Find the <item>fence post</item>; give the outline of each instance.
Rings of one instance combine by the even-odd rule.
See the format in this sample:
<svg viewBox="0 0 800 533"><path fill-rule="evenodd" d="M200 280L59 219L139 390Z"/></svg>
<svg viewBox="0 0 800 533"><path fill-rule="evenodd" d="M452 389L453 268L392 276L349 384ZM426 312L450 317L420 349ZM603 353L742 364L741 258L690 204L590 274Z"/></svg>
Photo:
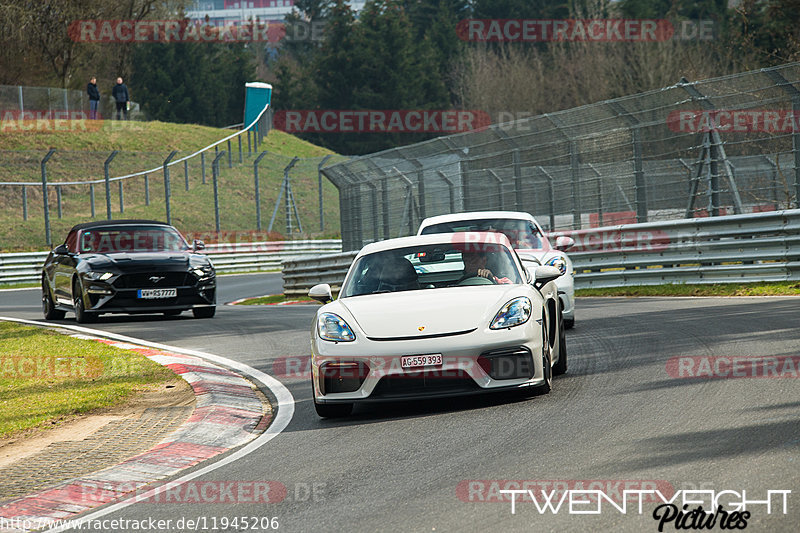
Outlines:
<svg viewBox="0 0 800 533"><path fill-rule="evenodd" d="M255 159L254 164L254 180L255 196L256 214L257 230L261 232L262 226L261 216L260 199L260 190L258 170L258 166L262 158L266 156L269 152L264 151Z"/></svg>
<svg viewBox="0 0 800 533"><path fill-rule="evenodd" d="M109 166L118 153L118 150L111 151L112 152L104 163L104 169L105 191L106 197L107 219L111 220L112 218L110 192Z"/></svg>
<svg viewBox="0 0 800 533"><path fill-rule="evenodd" d="M251 135L251 130L248 129L247 131L248 149L248 157L252 157Z"/></svg>
<svg viewBox="0 0 800 533"><path fill-rule="evenodd" d="M55 148L51 148L42 160L41 163L41 174L43 198L44 219L46 243L48 247L52 246L49 215L48 190L47 187L47 180L46 165L48 161L52 156L56 150Z"/></svg>
<svg viewBox="0 0 800 533"><path fill-rule="evenodd" d="M205 157L205 151L204 151L200 153L201 157L201 168L202 180L202 184L206 184L206 178Z"/></svg>
<svg viewBox="0 0 800 533"><path fill-rule="evenodd" d="M231 143L230 139L228 139L227 144L228 149L227 150L228 165L229 169L232 168Z"/></svg>
<svg viewBox="0 0 800 533"><path fill-rule="evenodd" d="M18 86L18 97L19 105L20 117L24 111L23 86Z"/></svg>
<svg viewBox="0 0 800 533"><path fill-rule="evenodd" d="M505 208L504 198L503 191L503 180L491 169L487 169L487 172L497 181L498 187L498 194L499 198L500 210L504 210Z"/></svg>
<svg viewBox="0 0 800 533"><path fill-rule="evenodd" d="M240 133L237 137L238 143L239 161L239 165L243 163L243 158L242 145L241 134Z"/></svg>
<svg viewBox="0 0 800 533"><path fill-rule="evenodd" d="M512 155L512 160L514 177L515 197L516 211L523 211L523 198L522 183L520 150L518 148L513 150Z"/></svg>
<svg viewBox="0 0 800 533"><path fill-rule="evenodd" d="M454 182L445 175L443 171L439 170L437 172L440 177L447 183L449 192L449 201L450 213L456 213Z"/></svg>
<svg viewBox="0 0 800 533"><path fill-rule="evenodd" d="M549 231L555 231L555 204L554 183L554 179L542 166L538 166L539 171L545 176L548 182L548 191L549 213L549 220L550 224Z"/></svg>
<svg viewBox="0 0 800 533"><path fill-rule="evenodd" d="M27 212L27 188L23 184L22 189L23 213L23 220L27 221L28 217Z"/></svg>
<svg viewBox="0 0 800 533"><path fill-rule="evenodd" d="M186 159L185 161L184 159L184 164L185 184L185 191L189 191L189 186L188 165L188 159Z"/></svg>
<svg viewBox="0 0 800 533"><path fill-rule="evenodd" d="M124 213L124 193L123 180L119 180L118 182L119 190L119 197L120 213Z"/></svg>
<svg viewBox="0 0 800 533"><path fill-rule="evenodd" d="M320 231L324 231L323 199L322 180L322 168L325 164L332 156L332 154L327 154L321 161L318 165L318 195L319 209Z"/></svg>
<svg viewBox="0 0 800 533"><path fill-rule="evenodd" d="M215 222L216 233L220 233L220 216L219 209L218 186L219 164L219 159L225 155L225 151L223 150L217 154L212 163L212 174L213 186L214 200Z"/></svg>
<svg viewBox="0 0 800 533"><path fill-rule="evenodd" d="M90 183L90 201L91 217L95 219L95 194L94 183Z"/></svg>
<svg viewBox="0 0 800 533"><path fill-rule="evenodd" d="M800 91L774 68L762 71L772 80L786 93L791 97L792 103L792 108L794 120L800 115ZM800 209L800 132L797 128L793 128L792 137L792 151L794 158L794 171L795 207Z"/></svg>
<svg viewBox="0 0 800 533"><path fill-rule="evenodd" d="M171 195L170 182L170 173L168 165L177 153L177 151L172 151L165 160L163 164L164 181L165 189L165 200L166 214L167 224L171 224L171 218L170 199Z"/></svg>
<svg viewBox="0 0 800 533"><path fill-rule="evenodd" d="M145 202L146 206L150 206L150 200L149 181L149 177L146 173L144 176L145 196Z"/></svg>
<svg viewBox="0 0 800 533"><path fill-rule="evenodd" d="M389 202L388 181L386 177L380 181L382 182L381 189L382 211L383 234L385 239L390 239L390 229L389 206Z"/></svg>

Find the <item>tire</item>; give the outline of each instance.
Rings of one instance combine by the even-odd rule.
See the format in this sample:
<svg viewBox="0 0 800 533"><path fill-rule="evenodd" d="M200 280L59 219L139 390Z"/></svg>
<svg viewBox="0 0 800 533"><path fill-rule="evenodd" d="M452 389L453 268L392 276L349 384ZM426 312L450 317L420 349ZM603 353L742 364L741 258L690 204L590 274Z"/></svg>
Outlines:
<svg viewBox="0 0 800 533"><path fill-rule="evenodd" d="M193 308L192 311L194 318L211 318L215 315L215 311L216 307L212 305L211 307L207 307Z"/></svg>
<svg viewBox="0 0 800 533"><path fill-rule="evenodd" d="M542 338L543 344L542 355L542 359L544 378L544 382L537 388L536 393L540 395L548 394L552 389L553 370L551 365L552 363L552 353L547 336L547 329L546 318L544 318L542 326ZM544 310L543 311L543 317L546 317Z"/></svg>
<svg viewBox="0 0 800 533"><path fill-rule="evenodd" d="M561 375L567 372L567 348L565 328L565 321L562 314L559 312L560 323L559 334L559 355L557 363L553 367L553 375Z"/></svg>
<svg viewBox="0 0 800 533"><path fill-rule="evenodd" d="M318 403L314 400L315 409L318 415L323 418L337 418L349 416L351 414L353 407L352 403L322 404Z"/></svg>
<svg viewBox="0 0 800 533"><path fill-rule="evenodd" d="M572 318L568 318L564 319L564 324L566 329L573 329L575 325L575 321L574 317Z"/></svg>
<svg viewBox="0 0 800 533"><path fill-rule="evenodd" d="M64 311L56 309L49 286L43 279L42 286L42 299L43 315L46 320L60 320L64 318L66 313Z"/></svg>
<svg viewBox="0 0 800 533"><path fill-rule="evenodd" d="M171 316L177 316L181 314L182 312L182 310L169 310L163 312L164 316L170 317Z"/></svg>
<svg viewBox="0 0 800 533"><path fill-rule="evenodd" d="M73 305L76 322L83 324L84 323L92 323L96 318L96 313L86 312L84 305L82 288L79 281L73 281Z"/></svg>

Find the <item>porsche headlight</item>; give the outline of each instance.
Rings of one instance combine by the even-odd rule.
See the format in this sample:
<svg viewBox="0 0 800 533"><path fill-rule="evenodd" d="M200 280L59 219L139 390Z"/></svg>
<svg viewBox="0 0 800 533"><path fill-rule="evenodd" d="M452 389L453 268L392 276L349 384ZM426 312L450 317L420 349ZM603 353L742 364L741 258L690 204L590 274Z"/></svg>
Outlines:
<svg viewBox="0 0 800 533"><path fill-rule="evenodd" d="M110 272L100 272L90 271L86 273L86 277L92 280L99 280L104 281L110 279L114 274Z"/></svg>
<svg viewBox="0 0 800 533"><path fill-rule="evenodd" d="M545 266L553 266L559 269L562 274L566 274L567 266L565 258L561 256L556 256L546 261Z"/></svg>
<svg viewBox="0 0 800 533"><path fill-rule="evenodd" d="M525 323L530 318L532 308L531 301L526 297L518 297L506 303L496 315L490 325L490 329L502 329L514 327Z"/></svg>
<svg viewBox="0 0 800 533"><path fill-rule="evenodd" d="M337 342L349 342L355 340L355 336L351 329L343 319L337 315L332 313L322 313L318 316L317 323L317 329L319 337L325 340Z"/></svg>

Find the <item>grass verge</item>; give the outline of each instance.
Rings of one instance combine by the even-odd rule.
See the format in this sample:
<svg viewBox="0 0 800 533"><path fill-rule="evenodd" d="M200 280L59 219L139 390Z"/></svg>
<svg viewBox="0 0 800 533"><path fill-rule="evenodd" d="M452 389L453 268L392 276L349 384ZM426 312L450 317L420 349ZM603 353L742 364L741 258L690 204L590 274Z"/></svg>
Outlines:
<svg viewBox="0 0 800 533"><path fill-rule="evenodd" d="M177 383L181 379L170 370L133 351L116 348L95 341L79 339L47 329L0 321L0 439L21 431L53 425L74 415L121 404L138 392L157 386Z"/></svg>
<svg viewBox="0 0 800 533"><path fill-rule="evenodd" d="M679 297L704 296L764 296L787 295L800 295L800 282L782 282L745 283L741 284L732 283L720 284L671 284L648 286L639 286L579 289L575 291L577 297L616 297L659 296L675 296Z"/></svg>

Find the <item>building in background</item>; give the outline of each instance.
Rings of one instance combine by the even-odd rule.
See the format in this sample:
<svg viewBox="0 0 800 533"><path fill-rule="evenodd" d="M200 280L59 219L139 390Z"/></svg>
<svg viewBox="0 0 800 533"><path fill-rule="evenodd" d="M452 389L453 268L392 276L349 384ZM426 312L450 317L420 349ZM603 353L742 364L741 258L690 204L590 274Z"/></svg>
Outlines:
<svg viewBox="0 0 800 533"><path fill-rule="evenodd" d="M187 12L187 16L192 20L202 21L208 16L209 22L215 25L221 25L256 19L263 21L280 21L293 10L294 0L196 0ZM346 2L357 12L363 9L366 0L351 0Z"/></svg>

